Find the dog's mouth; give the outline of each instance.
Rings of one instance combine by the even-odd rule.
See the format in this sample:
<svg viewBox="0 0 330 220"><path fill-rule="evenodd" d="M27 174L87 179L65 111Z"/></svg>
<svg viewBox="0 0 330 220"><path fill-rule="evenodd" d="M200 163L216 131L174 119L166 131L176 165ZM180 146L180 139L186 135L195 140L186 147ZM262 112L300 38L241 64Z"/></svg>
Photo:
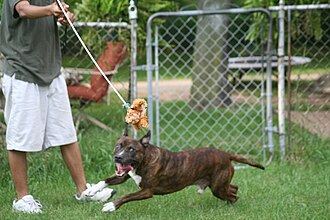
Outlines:
<svg viewBox="0 0 330 220"><path fill-rule="evenodd" d="M116 175L118 176L122 176L126 174L130 171L134 170L134 167L131 165L124 165L120 163L116 163Z"/></svg>

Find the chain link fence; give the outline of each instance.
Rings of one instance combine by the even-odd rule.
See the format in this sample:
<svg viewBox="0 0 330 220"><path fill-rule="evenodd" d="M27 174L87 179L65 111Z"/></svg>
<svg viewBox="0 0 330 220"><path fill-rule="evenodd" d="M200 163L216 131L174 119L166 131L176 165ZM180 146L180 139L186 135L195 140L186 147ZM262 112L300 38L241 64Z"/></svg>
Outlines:
<svg viewBox="0 0 330 220"><path fill-rule="evenodd" d="M177 150L211 146L224 150L261 159L267 159L272 152L272 135L268 135L268 131L272 126L266 122L268 118L272 121L271 111L267 116L267 110L271 109L271 102L266 104L266 100L271 100L271 89L266 90L267 78L271 88L271 76L267 74L267 64L269 64L268 73L271 72L271 63L267 56L270 52L270 35L262 36L266 32L261 31L255 40L248 37L249 30L253 24L253 17L257 15L268 21L267 25L260 24L259 28L264 31L268 26L271 33L271 20L266 11L236 9L225 11L190 11L174 13L158 13L149 19L147 44L148 48L147 69L149 78L149 119L154 133L154 141L157 145ZM166 22L154 26L158 18L166 18ZM276 68L276 59L273 63ZM150 106L153 102L155 106Z"/></svg>
<svg viewBox="0 0 330 220"><path fill-rule="evenodd" d="M286 123L285 135L286 145L286 150L289 154L293 146L302 147L308 141L307 134L312 134L322 139L330 138L330 5L300 5L298 6L287 6L284 8L285 12L285 35L283 36L285 41L285 53L291 62L286 71L286 75L285 100L286 109L285 113ZM306 62L300 65L292 65L292 58L299 56L304 58ZM279 8L274 7L277 12Z"/></svg>
<svg viewBox="0 0 330 220"><path fill-rule="evenodd" d="M126 123L118 124L112 118L124 118L122 106L123 104L113 91L106 80L100 73L86 52L71 28L63 26L59 28L60 33L63 61L62 73L66 77L74 118L77 130L82 130L92 126L96 126L108 131L117 136L121 134ZM83 23L77 22L75 25L76 30L82 38L95 60L106 75L125 100L129 99L129 81L131 73L130 70L130 26L126 23L100 22L93 22Z"/></svg>
<svg viewBox="0 0 330 220"><path fill-rule="evenodd" d="M272 23L278 24L277 13L272 14L275 20L272 22L267 10L232 9L212 12L192 11L154 14L149 20L147 38L147 66L129 68L132 63L130 55L131 50L130 25L125 23L75 23L76 27L97 61L103 56L108 57L106 53L109 43L119 39L125 39L126 49L114 53L123 55L116 64L101 62L105 73L109 73L112 82L126 100L131 100L131 96L147 97L149 105L148 115L155 144L175 150L210 146L264 160L271 158L274 152L273 135L274 130L272 111L278 109L276 81L273 86L271 79L278 81L277 72L278 58L269 45L274 34L265 36L271 32ZM287 146L296 145L303 145L310 133L323 139L330 138L330 7L314 6L285 7L285 97L285 116L286 128L285 135ZM119 136L126 125L118 122L112 118L125 118L122 103L109 87L105 95L97 101L86 101L82 99L72 99L73 113L79 130L87 129L96 125L111 131ZM60 32L63 60L63 72L67 78L68 85L81 85L91 88L92 76L97 75L95 67L78 40L70 28L60 27ZM133 70L140 70L147 69L148 82L139 82L132 93L129 87ZM255 23L255 18L260 16L268 22ZM249 35L251 29L260 30L255 36ZM82 116L81 111L98 121ZM271 11L279 11L275 7ZM95 89L94 93L102 93ZM277 45L276 38L273 45Z"/></svg>

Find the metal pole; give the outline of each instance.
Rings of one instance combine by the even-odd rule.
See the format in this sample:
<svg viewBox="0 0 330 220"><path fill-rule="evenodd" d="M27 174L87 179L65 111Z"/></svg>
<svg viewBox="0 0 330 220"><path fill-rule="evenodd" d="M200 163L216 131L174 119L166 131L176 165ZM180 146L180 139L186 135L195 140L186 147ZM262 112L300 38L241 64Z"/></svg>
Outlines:
<svg viewBox="0 0 330 220"><path fill-rule="evenodd" d="M130 65L131 83L130 81L131 89L130 87L131 94L131 98L130 102L132 103L137 97L137 74L136 69L137 63L136 58L137 60L137 35L136 31L137 25L137 9L135 5L133 0L131 0L128 9L130 22L131 34L131 50ZM134 128L133 131L133 135L136 139L137 136L137 132Z"/></svg>
<svg viewBox="0 0 330 220"><path fill-rule="evenodd" d="M159 120L160 122L159 107L159 70L158 49L159 42L158 41L158 26L156 26L155 29L155 46L154 50L155 56L155 79L156 83L155 84L155 88L156 108L155 125L156 123L156 145L159 146L160 146L160 127Z"/></svg>
<svg viewBox="0 0 330 220"><path fill-rule="evenodd" d="M285 26L284 22L285 22L284 0L280 0L279 3L279 7L280 9L278 13L279 15L279 28L278 51L278 103L279 137L279 142L280 146L281 160L285 160L285 65L284 61L285 51Z"/></svg>
<svg viewBox="0 0 330 220"><path fill-rule="evenodd" d="M131 0L130 3L130 5L128 9L129 11L129 15L131 26L131 61L131 66L130 70L131 74L131 86L132 84L131 93L131 103L137 96L137 77L136 68L135 68L137 64L136 60L137 56L137 35L136 31L137 23L137 9L135 5L133 0Z"/></svg>
<svg viewBox="0 0 330 220"><path fill-rule="evenodd" d="M154 133L153 128L154 124L153 119L153 104L152 85L152 78L153 80L152 73L152 29L151 27L153 16L149 17L147 24L147 36L146 43L147 53L147 57L146 64L147 62L146 68L147 72L148 90L148 113L149 129L151 133L151 138L150 143L153 143L154 139Z"/></svg>
<svg viewBox="0 0 330 220"><path fill-rule="evenodd" d="M266 96L267 108L266 113L267 121L268 145L270 156L268 163L272 161L274 154L274 149L273 134L274 130L273 123L273 117L272 96L272 68L271 64L272 50L272 43L273 33L272 18L273 17L269 16L269 21L270 25L267 38L268 38L267 45L267 49L266 53L267 59L267 73L266 90L267 98Z"/></svg>
<svg viewBox="0 0 330 220"><path fill-rule="evenodd" d="M282 8L284 10L302 10L319 9L330 9L330 4L310 4L308 5L289 5L281 7L282 6L271 6L270 5L269 10L276 11L280 10ZM283 4L284 6L284 3Z"/></svg>
<svg viewBox="0 0 330 220"><path fill-rule="evenodd" d="M291 106L292 98L291 79L291 11L292 10L288 9L288 28L287 26L288 34L288 57L287 76L287 108L288 116L287 114L288 120L287 139L288 140L287 149L288 154L290 154L291 140L291 129L292 125L291 120Z"/></svg>

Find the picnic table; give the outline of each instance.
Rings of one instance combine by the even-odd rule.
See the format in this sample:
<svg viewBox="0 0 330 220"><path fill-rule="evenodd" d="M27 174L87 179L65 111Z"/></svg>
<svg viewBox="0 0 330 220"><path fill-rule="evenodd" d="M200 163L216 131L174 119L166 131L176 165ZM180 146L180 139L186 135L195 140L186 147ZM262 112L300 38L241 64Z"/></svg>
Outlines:
<svg viewBox="0 0 330 220"><path fill-rule="evenodd" d="M258 56L250 56L246 57L237 57L229 58L229 63L228 65L229 69L235 69L239 71L239 73L238 78L241 79L245 73L246 73L250 70L254 70L258 71L262 69L266 70L267 64L267 62L266 57ZM290 59L290 64L291 66L307 64L307 63L311 62L311 59L307 57L299 56L291 56ZM272 56L271 59L271 65L272 69L276 69L278 66L278 57L276 56ZM284 64L286 68L289 64L289 57L285 55L284 60ZM233 80L233 84L235 84L237 77L234 76Z"/></svg>
<svg viewBox="0 0 330 220"><path fill-rule="evenodd" d="M251 69L257 69L266 68L266 61L265 57L259 56L251 56L247 57L239 57L229 58L229 68L232 69L246 70ZM292 66L295 65L300 65L305 64L311 62L311 59L307 57L297 56L292 56L290 61ZM277 56L272 56L271 59L271 64L272 68L277 68L278 64L278 60ZM289 59L286 55L284 58L284 62L285 66L288 66L289 60Z"/></svg>

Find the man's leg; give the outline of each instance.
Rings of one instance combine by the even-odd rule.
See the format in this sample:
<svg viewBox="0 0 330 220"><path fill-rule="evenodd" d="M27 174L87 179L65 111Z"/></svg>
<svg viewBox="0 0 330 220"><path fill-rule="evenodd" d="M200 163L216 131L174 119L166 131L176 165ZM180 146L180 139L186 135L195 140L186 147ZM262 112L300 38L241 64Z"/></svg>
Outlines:
<svg viewBox="0 0 330 220"><path fill-rule="evenodd" d="M18 199L14 199L12 206L15 211L27 213L42 213L42 206L39 201L34 199L32 195L29 195L28 187L27 174L27 163L26 152L10 150L8 152L8 157L10 169L13 180L17 194Z"/></svg>
<svg viewBox="0 0 330 220"><path fill-rule="evenodd" d="M85 173L83 168L81 155L78 143L76 142L74 143L62 146L61 149L62 155L65 163L68 168L74 182L77 188L77 195L74 197L78 200L97 201L105 202L115 194L115 190L108 188L104 188L95 192L91 194L89 190L93 189L90 184L86 185Z"/></svg>
<svg viewBox="0 0 330 220"><path fill-rule="evenodd" d="M26 153L24 152L9 150L8 153L8 157L10 169L13 180L17 194L18 199L22 199L21 198L26 195L29 195L27 179L27 162Z"/></svg>
<svg viewBox="0 0 330 220"><path fill-rule="evenodd" d="M77 142L74 143L62 146L61 149L62 156L65 163L77 188L77 193L79 194L86 189L86 180L84 171L82 161L80 150Z"/></svg>
<svg viewBox="0 0 330 220"><path fill-rule="evenodd" d="M72 113L66 87L65 81L62 75L60 76L53 80L53 81L49 88L49 91L54 91L47 101L48 105L47 123L45 139L45 146L62 146L61 151L63 159L67 167L76 186L77 193L74 197L78 200L97 201L105 201L114 194L114 190L107 188L100 191L92 195L87 194L86 189L91 188L92 184L86 184L86 180L80 149L77 140L76 132L72 117ZM65 135L63 134L63 130L65 131ZM65 144L70 143L72 144Z"/></svg>

